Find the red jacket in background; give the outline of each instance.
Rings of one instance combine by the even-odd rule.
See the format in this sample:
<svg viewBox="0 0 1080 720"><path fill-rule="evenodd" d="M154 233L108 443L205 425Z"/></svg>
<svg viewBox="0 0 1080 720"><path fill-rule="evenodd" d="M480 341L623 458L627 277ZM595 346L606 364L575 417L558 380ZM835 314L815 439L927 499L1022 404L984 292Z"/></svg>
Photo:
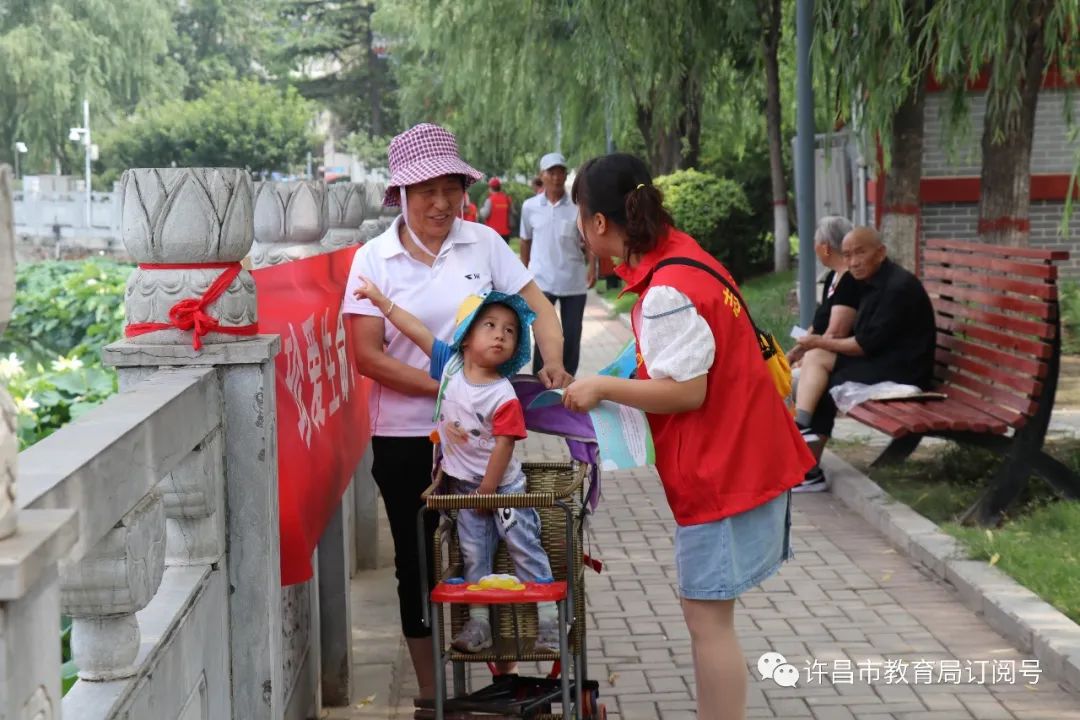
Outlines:
<svg viewBox="0 0 1080 720"><path fill-rule="evenodd" d="M492 191L489 196L491 204L491 211L485 223L503 237L511 234L510 221L511 199L505 192L499 191Z"/></svg>
<svg viewBox="0 0 1080 720"><path fill-rule="evenodd" d="M687 257L708 265L730 280L727 270L691 237L670 227L655 249L645 255L634 268L624 262L615 269L628 285L624 291L640 295L632 314L635 337L639 337L642 300L649 286L670 286L685 294L712 329L716 350L707 378L707 396L700 409L676 414L647 414L655 446L657 470L678 525L686 526L715 521L755 508L799 484L815 462L769 375L749 319L737 302L725 301L724 286L704 270L682 265L668 265L648 275L661 260L671 257ZM637 377L647 379L649 375L639 351Z"/></svg>
<svg viewBox="0 0 1080 720"><path fill-rule="evenodd" d="M464 221L477 222L478 213L477 206L467 199L461 216Z"/></svg>

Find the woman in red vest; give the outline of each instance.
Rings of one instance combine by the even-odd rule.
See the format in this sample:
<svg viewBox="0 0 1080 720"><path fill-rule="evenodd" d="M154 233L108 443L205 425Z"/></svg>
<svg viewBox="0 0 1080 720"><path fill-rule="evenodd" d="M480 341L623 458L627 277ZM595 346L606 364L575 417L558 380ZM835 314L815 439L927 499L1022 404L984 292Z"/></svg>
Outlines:
<svg viewBox="0 0 1080 720"><path fill-rule="evenodd" d="M565 405L582 412L605 400L639 408L647 414L654 440L657 470L676 522L675 561L684 617L690 631L697 689L698 718L744 718L747 690L746 666L734 627L735 598L772 576L790 556L790 489L799 484L814 461L770 377L746 311L716 275L735 285L725 268L689 236L676 229L643 162L632 155L616 154L592 159L580 167L572 196L579 209L579 229L594 254L622 258L616 271L639 298L631 317L639 353L635 379L596 376L575 381L565 392Z"/></svg>
<svg viewBox="0 0 1080 720"><path fill-rule="evenodd" d="M493 229L508 243L511 236L511 226L510 222L512 205L512 201L509 195L501 191L501 181L494 177L489 180L490 193L480 209L479 216L480 220Z"/></svg>

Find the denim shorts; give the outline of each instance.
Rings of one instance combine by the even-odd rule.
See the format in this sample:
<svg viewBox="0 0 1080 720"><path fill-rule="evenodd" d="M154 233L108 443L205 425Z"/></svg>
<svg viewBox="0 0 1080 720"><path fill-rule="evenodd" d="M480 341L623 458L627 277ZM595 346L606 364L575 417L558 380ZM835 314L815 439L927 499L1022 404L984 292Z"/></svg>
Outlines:
<svg viewBox="0 0 1080 720"><path fill-rule="evenodd" d="M784 492L776 498L748 511L718 521L696 525L675 527L675 554L680 597L693 600L729 600L758 585L775 573L783 562L793 556L790 546L790 492Z"/></svg>

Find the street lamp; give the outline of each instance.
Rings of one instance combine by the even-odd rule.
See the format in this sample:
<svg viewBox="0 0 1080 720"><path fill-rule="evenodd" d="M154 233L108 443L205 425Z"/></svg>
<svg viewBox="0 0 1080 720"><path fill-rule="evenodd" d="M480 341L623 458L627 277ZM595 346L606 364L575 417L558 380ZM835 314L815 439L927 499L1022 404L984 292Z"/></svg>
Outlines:
<svg viewBox="0 0 1080 720"><path fill-rule="evenodd" d="M20 170L20 155L28 153L28 148L26 144L20 141L15 141L15 156L14 160L15 164L15 175L16 179L21 179Z"/></svg>
<svg viewBox="0 0 1080 720"><path fill-rule="evenodd" d="M70 129L69 138L72 142L80 142L84 145L85 153L85 223L87 228L91 228L91 172L92 150L89 111L89 101L84 99L83 105L84 123L82 127L74 127Z"/></svg>

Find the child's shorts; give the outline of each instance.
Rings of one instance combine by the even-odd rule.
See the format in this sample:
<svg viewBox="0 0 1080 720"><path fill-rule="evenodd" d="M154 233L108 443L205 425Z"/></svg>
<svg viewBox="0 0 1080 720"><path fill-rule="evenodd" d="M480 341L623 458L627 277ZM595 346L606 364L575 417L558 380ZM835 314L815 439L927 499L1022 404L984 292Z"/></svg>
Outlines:
<svg viewBox="0 0 1080 720"><path fill-rule="evenodd" d="M790 492L785 492L769 502L734 516L710 523L675 527L675 553L680 597L693 600L729 600L758 585L776 572L784 561L792 557L790 545Z"/></svg>

